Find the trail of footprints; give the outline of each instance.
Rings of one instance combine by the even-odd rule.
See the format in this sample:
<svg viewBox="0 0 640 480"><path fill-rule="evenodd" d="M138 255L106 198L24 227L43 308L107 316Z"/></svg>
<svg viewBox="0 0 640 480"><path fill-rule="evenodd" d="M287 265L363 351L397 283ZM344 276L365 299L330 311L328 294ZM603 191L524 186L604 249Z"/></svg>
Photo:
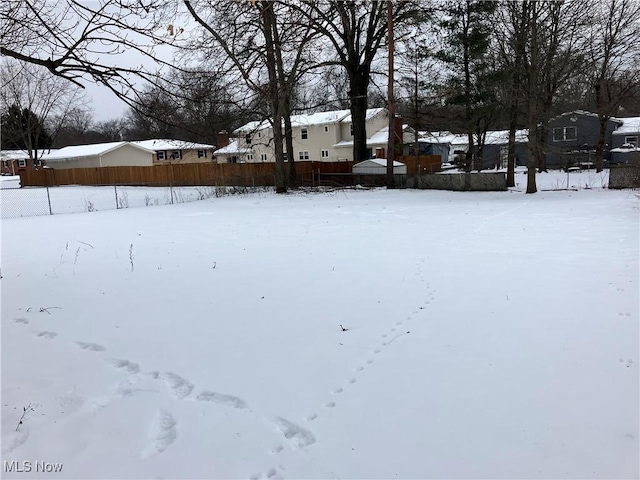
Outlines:
<svg viewBox="0 0 640 480"><path fill-rule="evenodd" d="M238 409L248 409L247 403L239 397L208 390L203 390L194 396L195 385L186 379L174 373L154 371L142 373L140 365L126 359L106 358L107 363L129 375L115 386L115 395L109 399L95 402L96 408L104 408L112 399L127 397L140 392L157 390L138 388L144 379L154 381L161 380L178 399L207 402ZM159 410L149 427L149 442L139 455L144 459L163 453L178 437L178 423L169 411ZM405 322L410 321L430 304L434 297L434 292L426 282L422 269L425 259L421 259L416 274L427 288L427 299L403 321L396 321L389 331L380 335L381 342L372 349L371 353L376 356L398 338L409 333L403 326ZM315 443L316 439L311 431L284 418L276 416L268 419L275 428L290 444L293 450L307 447ZM282 478L279 472L283 466L269 468L262 473L251 475L249 479L254 480L262 478L275 479ZM82 350L95 353L103 353L107 351L107 347L94 343L75 341L76 346ZM375 362L373 358L369 358L352 370L357 375ZM35 336L49 340L55 339L58 333L50 331L38 331ZM275 456L284 450L283 444L277 444L268 451ZM321 404L326 409L334 409L338 403L333 399ZM336 387L330 392L334 397L344 393L346 387ZM319 414L314 412L305 417L305 421L312 422L319 418ZM15 318L16 323L28 324L29 320L25 318ZM352 385L357 382L357 378L349 377L346 385Z"/></svg>
<svg viewBox="0 0 640 480"><path fill-rule="evenodd" d="M408 316L404 321L400 320L394 322L394 326L384 333L380 335L381 342L370 351L374 355L378 355L382 353L382 349L389 346L392 342L404 335L411 332L402 328L404 323L413 320L415 316L421 313L431 304L435 297L435 291L431 289L430 284L426 282L422 268L426 260L421 258L416 274L427 289L427 294L426 298L421 305ZM309 432L294 424L283 419L279 419L284 421L284 423L276 423L284 434L286 438L294 438L293 444L293 448L302 448L310 445L315 442L313 435ZM261 473L257 473L250 476L250 480L282 478L280 472L283 468L271 467ZM358 374L374 363L374 358L368 358L364 362L353 369L353 373ZM333 399L322 404L324 409L332 409L337 407L337 401ZM314 412L306 416L305 421L312 422L319 418L319 414ZM283 449L282 444L278 444L269 451L274 455L280 453ZM331 394L335 396L345 392L345 387L338 387L331 390ZM304 431L303 439L293 436L292 431ZM351 376L347 381L347 385L352 385L357 382L357 378ZM287 430L286 425L295 426L294 430Z"/></svg>
<svg viewBox="0 0 640 480"><path fill-rule="evenodd" d="M90 412L104 408L114 400L129 397L140 392L160 392L152 388L138 388L144 380L153 381L163 381L167 388L180 400L192 400L211 403L238 409L248 409L247 403L239 397L208 390L202 390L195 397L191 395L195 388L194 384L175 373L154 371L141 373L141 368L139 364L125 359L111 358L104 358L106 363L126 374L126 378L111 387L112 395L104 398L95 398L89 408ZM164 452L177 438L177 422L169 411L160 410L149 427L149 442L140 454L141 458L146 459ZM280 417L276 417L274 423L287 438L291 438L296 445L305 445L316 442L311 433ZM59 406L67 411L66 415L79 411L86 399L74 395L58 399ZM107 348L99 344L80 341L76 341L75 345L80 349L87 352L100 353L107 352ZM52 341L59 335L55 332L47 331L36 331L34 336ZM29 324L29 320L23 317L14 319L14 323ZM15 442L8 451L14 449L25 441L26 437L19 442Z"/></svg>

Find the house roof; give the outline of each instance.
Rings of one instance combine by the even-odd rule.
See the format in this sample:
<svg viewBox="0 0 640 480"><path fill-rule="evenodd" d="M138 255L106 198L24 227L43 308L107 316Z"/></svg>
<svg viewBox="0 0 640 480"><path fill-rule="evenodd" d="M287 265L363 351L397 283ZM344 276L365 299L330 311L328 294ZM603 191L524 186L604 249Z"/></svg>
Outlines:
<svg viewBox="0 0 640 480"><path fill-rule="evenodd" d="M249 148L238 148L238 140L232 140L228 145L224 147L214 151L214 155L225 155L240 154L244 154L251 153L252 150Z"/></svg>
<svg viewBox="0 0 640 480"><path fill-rule="evenodd" d="M292 115L291 119L292 127L302 127L307 126L331 124L343 122L351 122L351 114L350 110L334 110L336 111L320 112L309 114ZM258 121L250 122L235 130L233 134L246 134L272 127L269 120ZM385 108L375 108L373 109L368 109L366 113L366 121L379 114Z"/></svg>
<svg viewBox="0 0 640 480"><path fill-rule="evenodd" d="M133 141L131 143L154 151L173 150L182 150L196 149L200 150L213 149L217 148L213 145L169 139L149 139L151 140Z"/></svg>
<svg viewBox="0 0 640 480"><path fill-rule="evenodd" d="M387 165L387 161L386 159L382 159L374 158L375 159L370 159L354 164L353 167L368 165L377 166L382 166L386 167ZM400 166L404 166L404 163L399 162L397 161L393 161L393 166L395 167Z"/></svg>
<svg viewBox="0 0 640 480"><path fill-rule="evenodd" d="M420 132L420 142L457 145L468 145L468 138L466 134L454 134L450 132L442 131L444 132ZM509 130L501 130L499 131L487 131L485 139L485 145L499 145L508 144ZM523 129L519 130L516 130L515 135L516 142L521 143L526 143L528 140L528 129Z"/></svg>
<svg viewBox="0 0 640 480"><path fill-rule="evenodd" d="M640 133L640 117L627 117L625 118L618 118L618 120L622 122L622 125L617 129L613 131L613 135L635 134Z"/></svg>
<svg viewBox="0 0 640 480"><path fill-rule="evenodd" d="M132 143L123 141L119 142L111 142L96 144L73 146L68 146L45 155L42 158L48 162L51 161L61 161L72 158L79 158L95 156L100 156L124 146L129 145L149 153L154 153L154 151Z"/></svg>

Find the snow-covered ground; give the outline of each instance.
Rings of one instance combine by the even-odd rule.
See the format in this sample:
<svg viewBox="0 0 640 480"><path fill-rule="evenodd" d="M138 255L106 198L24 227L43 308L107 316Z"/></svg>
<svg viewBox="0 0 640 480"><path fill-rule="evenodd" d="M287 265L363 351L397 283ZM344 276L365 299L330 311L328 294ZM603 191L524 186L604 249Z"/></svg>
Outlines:
<svg viewBox="0 0 640 480"><path fill-rule="evenodd" d="M608 478L639 477L639 202L633 192L580 187L579 191L518 192L354 191L278 196L272 193L216 198L184 204L2 220L2 455L6 478ZM62 464L60 473L36 473L36 467L53 469Z"/></svg>

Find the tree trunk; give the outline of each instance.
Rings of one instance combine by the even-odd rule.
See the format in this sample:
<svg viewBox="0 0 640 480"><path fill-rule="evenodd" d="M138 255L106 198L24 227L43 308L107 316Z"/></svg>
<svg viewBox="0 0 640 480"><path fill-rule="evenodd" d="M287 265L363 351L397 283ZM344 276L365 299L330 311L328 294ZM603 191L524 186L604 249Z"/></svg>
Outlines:
<svg viewBox="0 0 640 480"><path fill-rule="evenodd" d="M606 130L608 118L606 115L599 114L599 133L598 142L596 146L595 158L595 162L596 172L601 172L603 171Z"/></svg>
<svg viewBox="0 0 640 480"><path fill-rule="evenodd" d="M389 129L387 142L386 169L386 178L387 188L391 189L395 187L394 176L394 165L396 145L395 138L395 121L396 105L394 93L394 53L395 47L393 33L393 9L391 0L386 0L387 11L388 29L388 101Z"/></svg>
<svg viewBox="0 0 640 480"><path fill-rule="evenodd" d="M349 77L350 83L351 111L353 134L353 160L357 162L368 160L367 147L366 118L367 104L367 92L369 80L369 68L364 66L359 66L356 72L350 73Z"/></svg>
<svg viewBox="0 0 640 480"><path fill-rule="evenodd" d="M268 86L268 95L273 122L273 135L276 167L275 170L275 183L276 193L286 193L287 189L285 168L283 152L283 143L282 124L283 118L282 105L276 68L276 60L274 36L273 28L275 24L275 16L273 10L273 2L266 1L261 3L261 13L263 21L268 75L269 79Z"/></svg>
<svg viewBox="0 0 640 480"><path fill-rule="evenodd" d="M530 43L531 41L530 54L528 88L528 125L529 129L527 185L526 194L537 193L536 178L537 151L538 143L538 115L537 108L538 98L537 94L538 84L539 52L538 48L537 27L537 3L533 2L531 6Z"/></svg>

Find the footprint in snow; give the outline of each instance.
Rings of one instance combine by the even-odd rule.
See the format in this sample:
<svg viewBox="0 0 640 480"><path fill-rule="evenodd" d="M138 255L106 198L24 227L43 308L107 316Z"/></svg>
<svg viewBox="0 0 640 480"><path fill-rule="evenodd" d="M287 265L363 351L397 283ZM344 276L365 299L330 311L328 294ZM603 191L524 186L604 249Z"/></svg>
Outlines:
<svg viewBox="0 0 640 480"><path fill-rule="evenodd" d="M15 318L14 321L15 323L28 324L29 322L29 320L25 318L21 317L19 318Z"/></svg>
<svg viewBox="0 0 640 480"><path fill-rule="evenodd" d="M294 447L297 448L303 448L316 442L315 436L308 430L300 426L281 417L275 417L270 420L284 436L287 439L291 440Z"/></svg>
<svg viewBox="0 0 640 480"><path fill-rule="evenodd" d="M325 404L324 403L324 407L329 408L333 408L337 405L336 404L335 402L329 402Z"/></svg>
<svg viewBox="0 0 640 480"><path fill-rule="evenodd" d="M38 338L39 337L47 339L54 339L58 334L54 332L48 331L43 331L35 333Z"/></svg>
<svg viewBox="0 0 640 480"><path fill-rule="evenodd" d="M246 409L247 405L245 401L238 397L231 395L223 394L215 392L209 391L201 391L196 398L197 400L211 402L240 409Z"/></svg>
<svg viewBox="0 0 640 480"><path fill-rule="evenodd" d="M3 437L1 453L5 455L13 451L22 445L28 440L29 436L29 429L27 425L23 424L18 431L14 431L10 432L10 434L6 436L3 433Z"/></svg>
<svg viewBox="0 0 640 480"><path fill-rule="evenodd" d="M357 382L358 381L354 378L350 378L348 381L349 384L353 384Z"/></svg>
<svg viewBox="0 0 640 480"><path fill-rule="evenodd" d="M106 347L99 345L99 344L76 341L77 342L75 342L78 347L83 350L95 352L101 352L106 351Z"/></svg>
<svg viewBox="0 0 640 480"><path fill-rule="evenodd" d="M333 390L332 393L337 394L339 394L343 392L343 388L337 388Z"/></svg>
<svg viewBox="0 0 640 480"><path fill-rule="evenodd" d="M171 414L166 411L160 411L150 427L149 438L149 443L141 453L141 457L144 459L149 458L165 451L177 438L177 423Z"/></svg>
<svg viewBox="0 0 640 480"><path fill-rule="evenodd" d="M169 387L172 391L178 398L183 399L189 395L190 395L194 388L193 384L181 377L177 375L170 372L165 372L162 376L165 381Z"/></svg>
<svg viewBox="0 0 640 480"><path fill-rule="evenodd" d="M139 373L140 369L138 364L131 362L127 360L111 358L105 361L110 364L116 368L134 374Z"/></svg>
<svg viewBox="0 0 640 480"><path fill-rule="evenodd" d="M318 415L315 413L312 414L306 417L306 421L312 421L318 418Z"/></svg>

